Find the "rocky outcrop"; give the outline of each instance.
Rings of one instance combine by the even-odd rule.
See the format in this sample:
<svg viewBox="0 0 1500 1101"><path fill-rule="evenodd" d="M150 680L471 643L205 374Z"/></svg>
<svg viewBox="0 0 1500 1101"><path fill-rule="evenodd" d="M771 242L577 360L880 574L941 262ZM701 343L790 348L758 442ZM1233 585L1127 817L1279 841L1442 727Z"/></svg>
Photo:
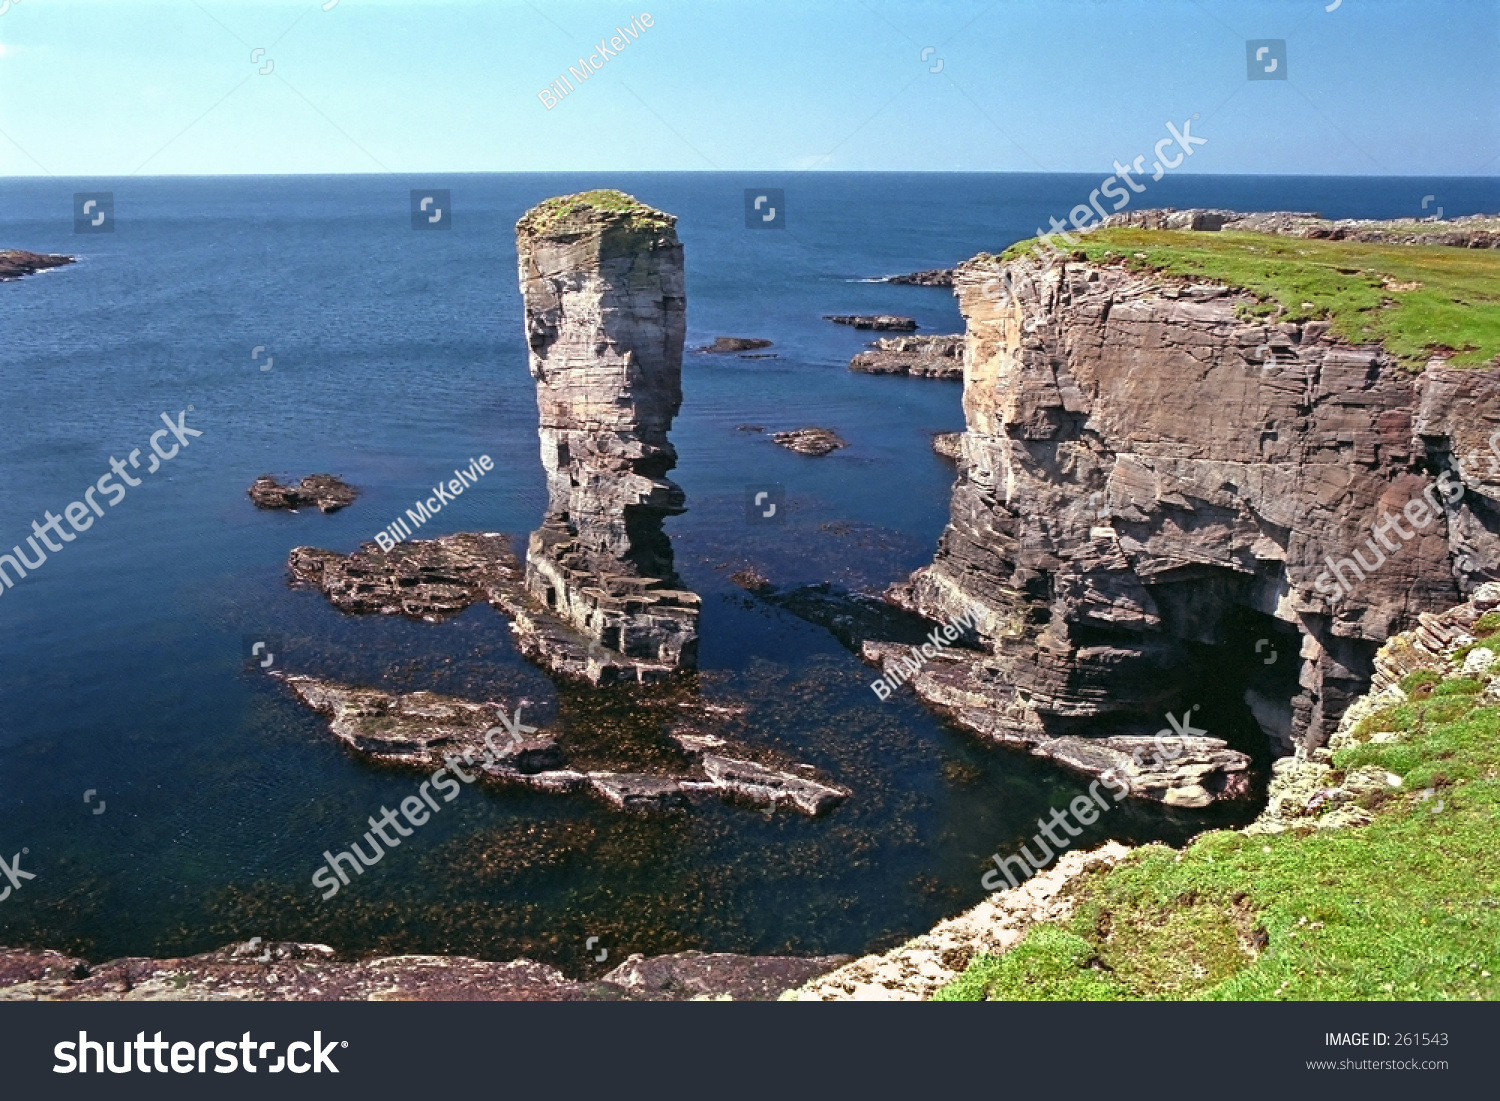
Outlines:
<svg viewBox="0 0 1500 1101"><path fill-rule="evenodd" d="M893 315L824 315L824 320L862 330L887 331L914 331L919 327L913 318Z"/></svg>
<svg viewBox="0 0 1500 1101"><path fill-rule="evenodd" d="M258 939L196 956L160 959L128 957L97 965L58 952L0 948L0 1001L585 1001L774 1000L782 993L849 960L847 956L801 957L685 952L656 957L632 956L596 980L571 979L555 967L526 960L492 962L463 957L412 955L343 962L329 946L294 942L262 942Z"/></svg>
<svg viewBox="0 0 1500 1101"><path fill-rule="evenodd" d="M772 440L776 443L800 454L818 457L824 456L835 450L849 446L846 442L830 429L815 427L773 433Z"/></svg>
<svg viewBox="0 0 1500 1101"><path fill-rule="evenodd" d="M961 381L963 376L963 355L964 337L958 334L910 337L880 338L871 345L872 350L858 353L849 362L849 370L865 373L903 375Z"/></svg>
<svg viewBox="0 0 1500 1101"><path fill-rule="evenodd" d="M617 192L601 191L549 200L532 209L517 223L517 246L531 373L537 384L542 458L550 499L542 527L530 536L524 586L543 608L611 656L606 664L633 668L640 681L695 666L700 599L679 582L662 520L685 510L683 490L665 477L677 461L667 433L681 403L681 367L685 326L683 256L672 218Z"/></svg>
<svg viewBox="0 0 1500 1101"><path fill-rule="evenodd" d="M18 279L41 271L74 263L75 257L60 255L39 254L22 250L0 250L0 281L8 281Z"/></svg>
<svg viewBox="0 0 1500 1101"><path fill-rule="evenodd" d="M935 453L942 457L956 463L961 457L963 432L940 432L932 435L932 448Z"/></svg>
<svg viewBox="0 0 1500 1101"><path fill-rule="evenodd" d="M953 269L929 269L912 273L884 277L876 281L890 284L941 287L951 287L953 283Z"/></svg>
<svg viewBox="0 0 1500 1101"><path fill-rule="evenodd" d="M260 509L298 509L314 505L325 513L331 513L348 506L358 497L358 491L333 475L312 473L294 485L281 484L273 475L263 475L256 480L247 492L253 503Z"/></svg>
<svg viewBox="0 0 1500 1101"><path fill-rule="evenodd" d="M755 351L773 346L773 342L767 339L755 338L718 337L712 344L696 349L697 353L710 354L725 354Z"/></svg>
<svg viewBox="0 0 1500 1101"><path fill-rule="evenodd" d="M1367 688L1381 642L1500 569L1500 478L1455 459L1485 448L1492 422L1500 422L1500 370L1430 367L1415 376L1377 345L1349 346L1324 322L1280 323L1253 317L1254 300L1232 289L1068 260L1041 271L1009 264L1016 293L1001 302L991 293L1001 262L983 257L959 269L955 290L967 321L964 459L936 559L891 595L938 622L979 603L987 655L949 654L911 679L915 690L971 728L1000 740L1041 748L1068 738L1141 737L1161 728L1166 713L1191 707L1204 687L1243 675L1245 701L1277 752L1324 744L1347 705ZM1244 754L1204 744L1214 766L1154 795L1173 801L1240 794ZM1297 680L1281 689L1257 687L1252 672L1280 659ZM1393 513L1411 526L1398 541L1384 525ZM1358 553L1372 566L1358 579L1345 563ZM1346 593L1330 577L1335 567L1352 582ZM1100 765L1119 760L1099 749Z"/></svg>
<svg viewBox="0 0 1500 1101"><path fill-rule="evenodd" d="M1181 210L1168 208L1114 213L1100 223L1101 227L1124 227L1150 229L1251 232L1312 239L1350 240L1368 243L1483 248L1500 248L1500 215L1475 215L1446 220L1435 218L1378 220L1360 219L1325 220L1316 214L1283 212L1243 213L1229 210L1200 208Z"/></svg>
<svg viewBox="0 0 1500 1101"><path fill-rule="evenodd" d="M699 796L772 809L783 806L815 818L849 798L849 790L746 758L731 756L724 740L711 735L681 734L674 736L683 759L697 766L691 771L670 773L571 768L557 738L525 727L520 708L507 720L498 705L421 691L399 695L372 688L340 684L300 675L281 675L286 684L308 707L329 718L331 733L351 750L366 759L428 772L458 764L489 785L563 794L586 792L623 811L658 812L685 809Z"/></svg>

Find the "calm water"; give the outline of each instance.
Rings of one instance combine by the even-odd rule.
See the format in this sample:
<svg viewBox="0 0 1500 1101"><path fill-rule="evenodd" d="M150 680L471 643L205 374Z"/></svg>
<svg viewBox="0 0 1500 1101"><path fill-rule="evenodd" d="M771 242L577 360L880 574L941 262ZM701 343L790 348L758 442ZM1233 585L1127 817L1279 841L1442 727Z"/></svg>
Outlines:
<svg viewBox="0 0 1500 1101"><path fill-rule="evenodd" d="M947 291L860 283L871 276L948 264L1010 243L1087 196L1093 176L758 175L614 175L0 181L0 246L81 255L80 265L1 287L0 546L20 541L47 509L58 512L179 409L203 435L0 601L0 852L37 876L0 905L0 939L106 956L192 953L254 936L326 942L351 952L459 952L499 959L526 954L586 973L585 937L599 936L613 963L633 951L858 952L900 941L978 899L981 864L1033 834L1035 819L1082 788L1075 778L951 730L903 695L881 705L867 687L874 674L824 631L747 597L727 576L751 564L781 585L824 580L876 590L929 560L945 519L953 470L930 452L929 434L963 426L957 384L851 375L845 364L868 336L820 321L821 313L909 313L929 332L958 331L961 320ZM308 882L323 853L359 837L368 816L414 792L416 777L356 761L335 745L323 722L243 661L244 636L279 635L285 669L405 691L423 688L528 705L527 721L555 726L575 752L662 734L669 718L607 694L558 688L517 655L504 620L485 606L440 625L342 616L315 592L288 588L284 561L294 545L353 550L470 457L488 453L497 466L421 532L531 531L544 511L534 391L526 369L512 225L538 199L597 186L618 186L677 216L688 265L689 347L726 335L772 338L779 359L687 356L684 407L673 434L690 512L668 522L682 577L703 596L701 695L748 708L729 734L816 765L856 794L822 821L709 805L672 819L624 819L590 801L472 789L328 904ZM1152 188L1153 205L1315 210L1330 216L1412 216L1434 192L1449 215L1500 209L1496 181L1170 177ZM244 495L256 475L336 472L364 490L355 506L335 515L258 513ZM1129 806L1104 816L1092 838L1183 840L1212 818ZM837 429L853 446L814 461L735 427L748 422L773 430L817 424ZM407 209L411 186L450 187L456 215L452 232L413 233ZM117 232L74 237L70 195L83 189L115 192ZM789 230L747 231L741 196L747 186L786 188ZM783 527L745 527L744 486L784 483L790 512Z"/></svg>

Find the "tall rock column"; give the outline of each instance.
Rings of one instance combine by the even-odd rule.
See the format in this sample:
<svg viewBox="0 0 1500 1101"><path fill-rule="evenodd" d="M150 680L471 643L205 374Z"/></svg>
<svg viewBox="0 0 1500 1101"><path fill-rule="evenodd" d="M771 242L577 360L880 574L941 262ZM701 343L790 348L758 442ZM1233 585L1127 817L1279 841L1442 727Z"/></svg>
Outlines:
<svg viewBox="0 0 1500 1101"><path fill-rule="evenodd" d="M546 200L526 213L517 224L517 242L531 374L537 382L541 446L549 493L548 515L530 540L525 579L526 590L588 641L590 680L651 679L695 665L700 601L677 577L663 519L684 511L685 493L664 476L677 462L667 433L681 403L681 368L685 327L683 251L674 229L676 219L617 191L596 191Z"/></svg>

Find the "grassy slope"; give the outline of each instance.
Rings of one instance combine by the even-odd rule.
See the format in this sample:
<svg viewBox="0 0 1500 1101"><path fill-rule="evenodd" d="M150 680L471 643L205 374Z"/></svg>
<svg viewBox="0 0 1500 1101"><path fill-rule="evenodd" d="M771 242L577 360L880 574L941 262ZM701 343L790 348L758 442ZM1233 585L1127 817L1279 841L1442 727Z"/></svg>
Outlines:
<svg viewBox="0 0 1500 1101"><path fill-rule="evenodd" d="M1500 356L1500 250L1368 244L1350 241L1309 240L1248 233L1106 229L1080 235L1077 249L1093 261L1122 263L1136 270L1149 270L1244 288L1261 300L1253 312L1274 321L1330 320L1334 331L1352 343L1380 342L1406 365L1419 369L1434 351L1453 352L1452 366L1486 365ZM1002 257L1009 260L1031 250L1034 241L1023 241L1006 250Z"/></svg>
<svg viewBox="0 0 1500 1101"><path fill-rule="evenodd" d="M1403 683L1413 697L1366 719L1354 732L1357 743L1334 754L1336 770L1373 766L1402 777L1402 784L1363 797L1375 820L1365 826L1254 837L1228 831L1207 832L1179 854L1161 845L1145 846L1119 866L1082 882L1080 904L1067 925L1035 927L1018 947L1001 957L980 957L936 998L946 1000L1211 999L1500 999L1500 703L1481 697L1482 680L1417 673ZM1399 740L1371 742L1372 733L1399 731Z"/></svg>

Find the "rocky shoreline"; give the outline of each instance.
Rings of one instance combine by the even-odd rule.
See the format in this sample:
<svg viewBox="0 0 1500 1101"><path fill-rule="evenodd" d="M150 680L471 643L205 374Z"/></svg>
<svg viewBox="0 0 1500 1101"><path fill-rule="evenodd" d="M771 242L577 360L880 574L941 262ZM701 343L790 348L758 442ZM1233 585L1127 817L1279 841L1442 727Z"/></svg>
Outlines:
<svg viewBox="0 0 1500 1101"><path fill-rule="evenodd" d="M39 254L23 250L0 250L0 281L12 281L47 270L75 263L76 257L63 255Z"/></svg>
<svg viewBox="0 0 1500 1101"><path fill-rule="evenodd" d="M398 956L345 962L327 945L258 941L252 943L236 944L196 956L160 959L128 957L97 964L58 952L0 948L0 1001L591 1001L776 1000L784 992L847 961L848 956L786 957L687 952L655 957L633 955L595 980L572 979L556 968L524 959L500 963L455 956Z"/></svg>

